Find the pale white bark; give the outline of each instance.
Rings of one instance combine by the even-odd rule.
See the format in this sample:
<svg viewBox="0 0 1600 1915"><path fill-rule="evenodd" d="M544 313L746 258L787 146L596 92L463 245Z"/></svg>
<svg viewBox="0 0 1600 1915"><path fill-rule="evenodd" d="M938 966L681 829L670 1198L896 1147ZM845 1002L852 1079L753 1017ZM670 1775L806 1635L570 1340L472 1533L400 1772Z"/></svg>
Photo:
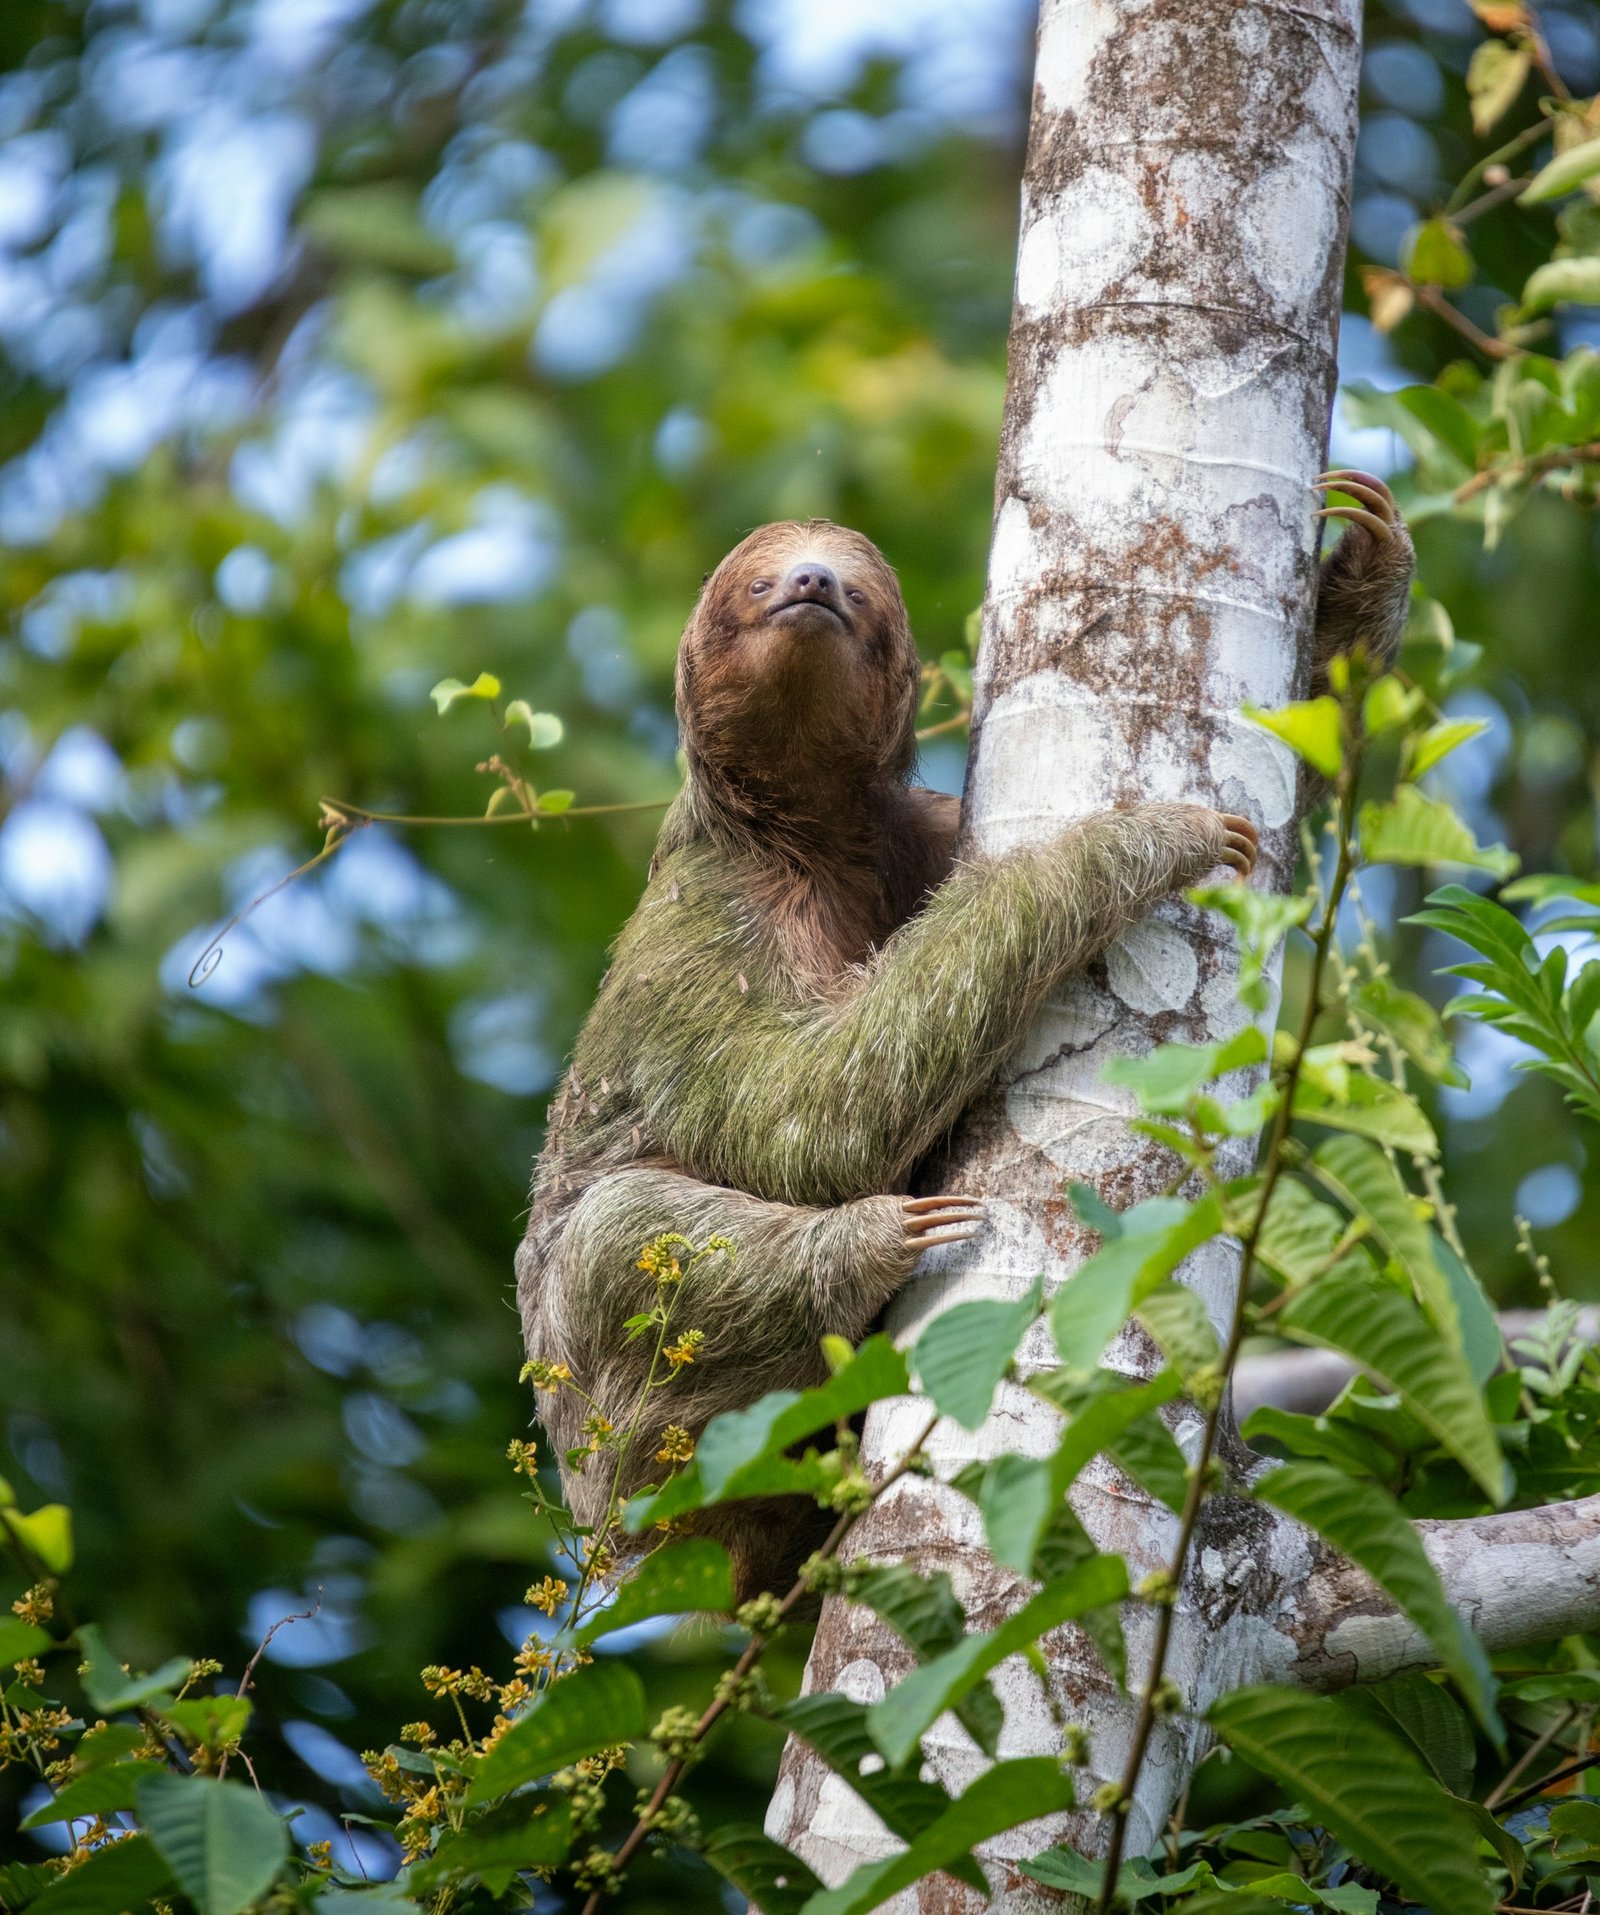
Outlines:
<svg viewBox="0 0 1600 1915"><path fill-rule="evenodd" d="M1042 8L994 532L965 816L968 844L981 853L1040 838L1084 814L1136 800L1197 800L1252 814L1266 834L1260 883L1288 881L1297 772L1287 752L1238 716L1241 703L1281 704L1299 685L1315 567L1308 484L1322 462L1331 390L1359 64L1359 0L1244 0L1219 10L1178 0L1046 0ZM937 1182L988 1196L990 1227L968 1255L949 1256L905 1292L892 1327L909 1339L933 1312L967 1296L1019 1295L1042 1269L1052 1287L1069 1278L1086 1245L1063 1194L1068 1177L1089 1180L1119 1209L1160 1187L1170 1167L1128 1129L1129 1102L1099 1081L1108 1059L1174 1037L1204 1042L1237 1028L1231 939L1220 924L1172 903L1059 993L1025 1037L999 1088L969 1117ZM1311 1565L1306 1543L1265 1511L1237 1504L1233 1539L1208 1533L1205 1562L1180 1616L1172 1670L1197 1706L1253 1668L1258 1639L1276 1637L1261 1605ZM970 1506L938 1484L911 1478L870 1519L865 1548L951 1571L975 1627L997 1621L1024 1593L988 1560ZM894 1844L844 1785L791 1746L767 1822L831 1883ZM1120 1771L1132 1719L1080 1638L1068 1630L1050 1643L1055 1708L1091 1730L1092 1764L1081 1794ZM865 1612L834 1604L823 1615L807 1683L872 1698L907 1667L902 1646ZM1080 1511L1103 1546L1122 1551L1135 1578L1169 1557L1173 1519L1098 1468L1081 1485ZM1049 1449L1056 1420L1035 1398L1010 1388L980 1435L941 1428L933 1452L946 1474L975 1454ZM1130 1833L1135 1853L1157 1832L1196 1754L1191 1730L1172 1722L1154 1742ZM1001 1752L1056 1751L1060 1731L1034 1680L1019 1662L997 1673L1008 1716ZM1095 1819L1079 1815L1066 1831L1033 1826L1000 1839L991 1856L995 1908L1059 1907L1005 1867L1063 1832L1093 1849ZM934 1772L959 1789L984 1763L957 1724L942 1721L924 1744ZM1237 1264L1220 1244L1197 1255L1187 1273L1220 1321L1230 1308ZM868 1419L866 1458L881 1465L911 1436L917 1411L898 1404ZM943 1877L902 1898L906 1910L983 1906ZM1151 1353L1128 1335L1113 1360L1139 1371ZM1148 1640L1147 1611L1128 1617L1135 1668Z"/></svg>

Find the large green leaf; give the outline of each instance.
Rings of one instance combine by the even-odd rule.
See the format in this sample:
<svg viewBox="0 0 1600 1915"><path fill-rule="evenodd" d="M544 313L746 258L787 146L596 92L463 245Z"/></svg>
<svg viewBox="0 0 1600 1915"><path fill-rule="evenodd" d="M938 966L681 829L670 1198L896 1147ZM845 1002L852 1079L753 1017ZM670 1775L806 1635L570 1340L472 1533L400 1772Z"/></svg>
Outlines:
<svg viewBox="0 0 1600 1915"><path fill-rule="evenodd" d="M1414 1156L1437 1157L1439 1148L1436 1134L1416 1098L1386 1080L1362 1074L1351 1074L1341 1096L1330 1095L1325 1088L1305 1077L1296 1086L1293 1110L1297 1119L1364 1137Z"/></svg>
<svg viewBox="0 0 1600 1915"><path fill-rule="evenodd" d="M149 1838L141 1834L94 1850L83 1863L55 1881L26 1906L37 1915L121 1915L122 1911L140 1909L155 1896L171 1894L174 1872Z"/></svg>
<svg viewBox="0 0 1600 1915"><path fill-rule="evenodd" d="M1025 1333L1040 1313L1042 1286L1037 1282L1025 1297L1012 1301L982 1299L957 1304L936 1316L919 1337L912 1353L912 1366L939 1411L969 1429L977 1430L988 1414L995 1391Z"/></svg>
<svg viewBox="0 0 1600 1915"><path fill-rule="evenodd" d="M518 1718L485 1756L466 1795L468 1806L486 1802L598 1751L643 1735L647 1725L644 1690L637 1674L621 1661L603 1660L557 1680L528 1712Z"/></svg>
<svg viewBox="0 0 1600 1915"><path fill-rule="evenodd" d="M1460 1328L1451 1287L1434 1259L1428 1226L1390 1159L1374 1144L1361 1137L1347 1136L1326 1141L1315 1151L1310 1169L1320 1183L1369 1225L1373 1237L1404 1274L1414 1296L1443 1335L1459 1343Z"/></svg>
<svg viewBox="0 0 1600 1915"><path fill-rule="evenodd" d="M1444 1667L1450 1671L1486 1732L1500 1744L1504 1733L1496 1710L1494 1679L1482 1647L1452 1605L1412 1523L1381 1488L1323 1463L1295 1460L1272 1471L1258 1482L1255 1494L1313 1530L1368 1573L1428 1638Z"/></svg>
<svg viewBox="0 0 1600 1915"><path fill-rule="evenodd" d="M814 1897L823 1893L823 1885L805 1862L757 1828L741 1825L726 1825L707 1838L702 1853L707 1861L765 1915L800 1915Z"/></svg>
<svg viewBox="0 0 1600 1915"><path fill-rule="evenodd" d="M1121 1557L1102 1554L1044 1585L1018 1612L994 1631L966 1636L953 1647L909 1673L868 1710L867 1722L874 1741L890 1764L897 1767L910 1757L923 1733L944 1710L953 1706L1006 1657L1029 1647L1049 1631L1093 1609L1121 1600L1127 1592L1126 1569Z"/></svg>
<svg viewBox="0 0 1600 1915"><path fill-rule="evenodd" d="M1221 1202L1213 1192L1193 1203L1164 1197L1151 1198L1118 1215L1118 1230L1062 1284L1050 1306L1051 1326L1065 1367L1080 1372L1093 1371L1110 1339L1120 1330L1137 1304L1167 1278L1191 1252L1222 1229Z"/></svg>
<svg viewBox="0 0 1600 1915"><path fill-rule="evenodd" d="M857 1414L876 1401L905 1393L910 1386L906 1359L885 1335L870 1338L827 1382L803 1393L776 1390L749 1407L713 1418L698 1440L694 1460L654 1495L634 1498L627 1508L627 1527L636 1533L664 1518L717 1502L807 1486L806 1480L790 1481L795 1473L784 1453L811 1434Z"/></svg>
<svg viewBox="0 0 1600 1915"><path fill-rule="evenodd" d="M1270 1685L1237 1690L1212 1705L1207 1717L1225 1742L1254 1766L1275 1779L1367 1864L1395 1883L1411 1898L1452 1915L1491 1915L1496 1901L1475 1856L1479 1834L1470 1811L1435 1780L1406 1745L1337 1696L1316 1696Z"/></svg>
<svg viewBox="0 0 1600 1915"><path fill-rule="evenodd" d="M551 1791L534 1800L522 1796L501 1805L458 1830L446 1829L429 1859L410 1868L405 1886L418 1895L428 1895L466 1878L482 1881L493 1893L501 1893L523 1869L553 1867L565 1859L571 1844L571 1810L567 1799Z"/></svg>
<svg viewBox="0 0 1600 1915"><path fill-rule="evenodd" d="M247 1785L197 1776L166 1773L147 1778L139 1786L136 1799L139 1820L185 1894L202 1915L236 1915L267 1892L290 1852L287 1826L263 1795Z"/></svg>
<svg viewBox="0 0 1600 1915"><path fill-rule="evenodd" d="M927 1874L947 1867L1005 1829L1074 1806L1071 1778L1050 1758L1034 1757L1000 1763L984 1772L902 1853L860 1866L841 1887L814 1894L803 1906L802 1915L864 1915Z"/></svg>
<svg viewBox="0 0 1600 1915"><path fill-rule="evenodd" d="M584 1646L603 1636L652 1617L696 1611L730 1611L735 1603L730 1561L724 1546L708 1538L695 1538L654 1550L622 1581L614 1600L583 1624L572 1640Z"/></svg>
<svg viewBox="0 0 1600 1915"><path fill-rule="evenodd" d="M1326 695L1310 700L1296 702L1270 711L1247 703L1243 709L1250 720L1280 738L1317 771L1329 778L1337 776L1343 761L1343 753L1340 706L1335 698Z"/></svg>
<svg viewBox="0 0 1600 1915"><path fill-rule="evenodd" d="M19 1826L29 1829L78 1818L107 1815L134 1809L138 1786L146 1778L163 1772L161 1765L150 1761L132 1761L109 1764L68 1781L55 1795L26 1818Z"/></svg>
<svg viewBox="0 0 1600 1915"><path fill-rule="evenodd" d="M55 1646L53 1640L45 1630L16 1616L0 1616L0 1670L10 1670L18 1661L37 1657L48 1652Z"/></svg>
<svg viewBox="0 0 1600 1915"><path fill-rule="evenodd" d="M149 1675L133 1675L123 1669L109 1649L96 1626L84 1623L76 1630L76 1639L84 1659L80 1679L90 1703L102 1715L107 1716L169 1697L188 1680L192 1666L189 1658L173 1657Z"/></svg>
<svg viewBox="0 0 1600 1915"><path fill-rule="evenodd" d="M1340 1269L1295 1294L1279 1315L1277 1327L1286 1338L1340 1351L1385 1388L1399 1393L1412 1414L1459 1460L1495 1504L1503 1502L1508 1492L1507 1469L1473 1377L1461 1352L1442 1336L1411 1298L1378 1278Z"/></svg>
<svg viewBox="0 0 1600 1915"><path fill-rule="evenodd" d="M1480 847L1465 823L1443 802L1425 796L1413 785L1402 785L1388 804L1365 803L1361 809L1359 831L1362 853L1367 862L1426 867L1454 864L1484 869L1503 879L1516 870L1518 858L1503 846Z"/></svg>
<svg viewBox="0 0 1600 1915"><path fill-rule="evenodd" d="M965 1639L966 1617L947 1571L924 1575L903 1564L889 1564L858 1572L851 1588L852 1599L869 1607L903 1637L923 1664L958 1646ZM985 1686L961 1696L954 1705L956 1714L981 1749L995 1754L1004 1713L992 1691Z"/></svg>

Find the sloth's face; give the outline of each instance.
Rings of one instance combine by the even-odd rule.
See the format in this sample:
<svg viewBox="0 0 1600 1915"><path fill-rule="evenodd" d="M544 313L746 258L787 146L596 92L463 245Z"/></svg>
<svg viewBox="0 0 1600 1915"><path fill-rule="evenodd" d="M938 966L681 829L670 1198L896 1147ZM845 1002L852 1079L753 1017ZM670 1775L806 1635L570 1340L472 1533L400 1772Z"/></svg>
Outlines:
<svg viewBox="0 0 1600 1915"><path fill-rule="evenodd" d="M861 535L826 522L769 524L746 537L710 576L685 634L679 666L679 704L686 735L714 758L733 760L759 753L769 760L796 752L836 752L892 770L909 763L918 663L897 579L875 546Z"/></svg>

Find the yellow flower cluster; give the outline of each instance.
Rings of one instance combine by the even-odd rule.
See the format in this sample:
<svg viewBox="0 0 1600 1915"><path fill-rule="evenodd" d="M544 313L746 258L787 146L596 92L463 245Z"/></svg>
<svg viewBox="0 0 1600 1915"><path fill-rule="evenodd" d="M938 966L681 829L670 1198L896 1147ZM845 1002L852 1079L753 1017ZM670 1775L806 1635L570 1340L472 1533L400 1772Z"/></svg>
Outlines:
<svg viewBox="0 0 1600 1915"><path fill-rule="evenodd" d="M519 1381L532 1383L536 1390L551 1390L571 1381L571 1371L565 1363L553 1363L540 1359L534 1359L524 1364L519 1375Z"/></svg>
<svg viewBox="0 0 1600 1915"><path fill-rule="evenodd" d="M567 1583L562 1579L546 1575L541 1582L528 1588L524 1598L525 1602L553 1618L569 1592Z"/></svg>
<svg viewBox="0 0 1600 1915"><path fill-rule="evenodd" d="M537 1446L531 1441L514 1439L508 1444L506 1453L507 1459L518 1472L525 1474L531 1478L537 1476Z"/></svg>
<svg viewBox="0 0 1600 1915"><path fill-rule="evenodd" d="M668 1464L685 1463L692 1459L696 1443L691 1434L681 1426L669 1423L661 1432L661 1445L655 1454L655 1461Z"/></svg>
<svg viewBox="0 0 1600 1915"><path fill-rule="evenodd" d="M673 1343L667 1346L663 1352L674 1372L692 1363L704 1342L704 1331L690 1330L685 1332Z"/></svg>
<svg viewBox="0 0 1600 1915"><path fill-rule="evenodd" d="M489 1677L475 1665L465 1672L440 1665L430 1665L421 1670L421 1681L429 1693L437 1697L462 1696L481 1701L490 1701L494 1694L494 1685Z"/></svg>
<svg viewBox="0 0 1600 1915"><path fill-rule="evenodd" d="M11 1607L14 1613L26 1622L40 1627L53 1617L53 1584L41 1582L34 1585L12 1603Z"/></svg>

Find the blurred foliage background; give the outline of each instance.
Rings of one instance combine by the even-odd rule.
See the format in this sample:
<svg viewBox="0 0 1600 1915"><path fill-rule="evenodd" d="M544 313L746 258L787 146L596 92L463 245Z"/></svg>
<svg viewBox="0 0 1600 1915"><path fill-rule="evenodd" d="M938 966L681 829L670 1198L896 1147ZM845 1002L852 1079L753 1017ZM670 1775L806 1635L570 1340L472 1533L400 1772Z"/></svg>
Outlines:
<svg viewBox="0 0 1600 1915"><path fill-rule="evenodd" d="M752 523L818 513L860 526L892 557L928 656L956 647L983 587L1033 20L1014 0L10 0L0 14L0 1459L24 1503L69 1501L80 1529L75 1602L139 1666L181 1650L239 1667L273 1620L321 1602L267 1649L253 1762L316 1840L376 1800L356 1757L418 1712L422 1663L503 1665L535 1619L520 1598L548 1558L503 1452L527 1425L509 1267L545 1100L644 872L654 815L469 830L370 828L250 917L196 989L189 970L229 915L317 849L320 798L431 816L480 813L489 789L472 767L503 743L481 703L435 716L428 687L485 670L567 727L536 771L586 804L664 798L675 787L672 652L701 576ZM1486 742L1452 762L1452 797L1532 868L1595 875L1600 732L1600 535L1594 514L1541 495L1488 554L1477 523L1439 515L1419 527L1424 582L1483 656L1455 708L1492 721ZM1381 388L1433 377L1463 346L1426 311L1381 337L1365 319L1360 264L1393 265L1404 235L1481 155L1460 81L1483 28L1463 0L1372 3L1343 366ZM1505 1303L1531 1300L1509 1218L1525 1214L1571 1293L1600 1299L1600 1180L1553 1084L1511 1074L1515 1044L1472 1026L1469 1090L1443 1093L1448 1182L1474 1262ZM1459 306L1485 325L1550 249L1546 216L1498 216ZM745 1720L710 1755L700 1794L758 1820L778 1745ZM1403 981L1441 998L1440 947L1395 926L1420 888L1400 873L1367 894ZM1571 0L1540 10L1553 60L1577 93L1600 86L1600 5ZM707 1644L671 1637L652 1661L661 1703L703 1692ZM1392 471L1405 455L1389 432L1336 425L1335 459ZM928 750L928 781L959 790L960 742ZM1594 309L1568 308L1556 344L1600 341ZM341 1838L379 1867L386 1844L356 1822Z"/></svg>

